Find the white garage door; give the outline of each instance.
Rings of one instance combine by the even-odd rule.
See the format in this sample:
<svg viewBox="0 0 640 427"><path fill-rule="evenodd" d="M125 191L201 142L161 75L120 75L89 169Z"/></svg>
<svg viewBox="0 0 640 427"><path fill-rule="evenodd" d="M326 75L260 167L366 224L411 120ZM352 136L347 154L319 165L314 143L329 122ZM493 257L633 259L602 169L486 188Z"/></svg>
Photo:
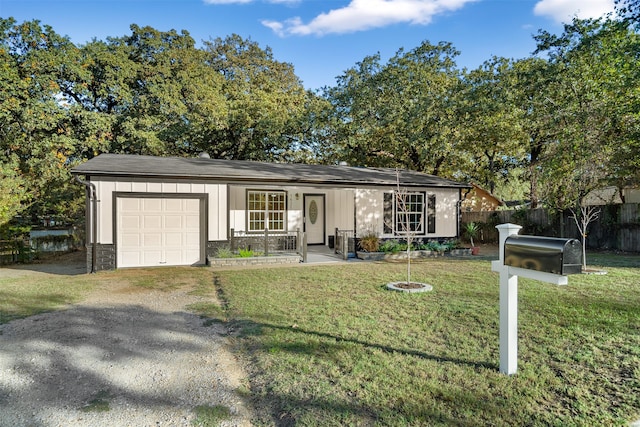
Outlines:
<svg viewBox="0 0 640 427"><path fill-rule="evenodd" d="M117 267L130 267L176 265L190 265L201 263L200 228L200 199L159 198L140 198L118 197L117 202Z"/></svg>

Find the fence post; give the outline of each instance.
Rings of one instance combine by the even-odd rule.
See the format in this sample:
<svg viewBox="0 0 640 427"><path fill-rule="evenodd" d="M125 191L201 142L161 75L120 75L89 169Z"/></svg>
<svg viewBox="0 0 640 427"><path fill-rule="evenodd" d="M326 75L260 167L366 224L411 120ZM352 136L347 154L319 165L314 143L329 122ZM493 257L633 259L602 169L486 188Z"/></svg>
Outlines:
<svg viewBox="0 0 640 427"><path fill-rule="evenodd" d="M269 232L268 228L265 228L264 241L264 255L267 256L269 255L269 251L268 232Z"/></svg>
<svg viewBox="0 0 640 427"><path fill-rule="evenodd" d="M234 252L234 248L235 244L234 240L235 232L234 228L231 228L230 231L229 241L230 243L230 251L233 252Z"/></svg>
<svg viewBox="0 0 640 427"><path fill-rule="evenodd" d="M303 232L301 235L301 240L302 240L301 244L302 248L302 262L305 263L307 262L307 238L306 233Z"/></svg>
<svg viewBox="0 0 640 427"><path fill-rule="evenodd" d="M334 239L334 255L336 252L337 254L339 250L338 231L339 231L337 227L335 228Z"/></svg>
<svg viewBox="0 0 640 427"><path fill-rule="evenodd" d="M296 245L295 243L296 249L296 253L301 253L302 246L301 245L301 236L300 229L299 226L296 230Z"/></svg>
<svg viewBox="0 0 640 427"><path fill-rule="evenodd" d="M343 260L347 260L349 252L347 251L349 250L348 243L348 239L347 234L343 232L342 239L342 244Z"/></svg>

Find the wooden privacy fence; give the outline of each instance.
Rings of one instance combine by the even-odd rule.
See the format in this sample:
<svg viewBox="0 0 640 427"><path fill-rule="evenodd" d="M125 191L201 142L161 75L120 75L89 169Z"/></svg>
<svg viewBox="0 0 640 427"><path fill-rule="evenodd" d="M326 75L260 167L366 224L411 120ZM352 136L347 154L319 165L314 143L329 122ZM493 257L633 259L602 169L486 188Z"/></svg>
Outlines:
<svg viewBox="0 0 640 427"><path fill-rule="evenodd" d="M477 212L461 212L461 223L474 222L480 224L480 231L474 239L486 243L495 243L498 239L498 235L495 225L508 222L517 224L523 227L521 234L540 235L544 236L557 237L581 238L570 211L558 212L550 212L543 208L535 209L510 210ZM591 249L616 250L630 252L640 252L640 204L599 205L600 213L598 218L589 225L587 232L587 247Z"/></svg>

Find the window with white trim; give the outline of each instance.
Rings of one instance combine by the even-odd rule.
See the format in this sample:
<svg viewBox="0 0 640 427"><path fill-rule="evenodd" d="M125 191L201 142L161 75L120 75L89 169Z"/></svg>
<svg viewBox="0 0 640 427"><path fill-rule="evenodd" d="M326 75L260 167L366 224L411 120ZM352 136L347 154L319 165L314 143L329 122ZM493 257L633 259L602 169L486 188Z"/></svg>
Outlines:
<svg viewBox="0 0 640 427"><path fill-rule="evenodd" d="M247 209L248 231L263 231L266 229L273 231L286 231L286 193L283 191L265 191L247 190Z"/></svg>
<svg viewBox="0 0 640 427"><path fill-rule="evenodd" d="M402 194L396 192L384 193L383 210L383 230L384 234L389 234L402 235L410 232L419 235L424 235L427 233L435 233L435 195L429 195L429 197L423 192L410 192ZM425 231L425 223L426 221L428 230Z"/></svg>

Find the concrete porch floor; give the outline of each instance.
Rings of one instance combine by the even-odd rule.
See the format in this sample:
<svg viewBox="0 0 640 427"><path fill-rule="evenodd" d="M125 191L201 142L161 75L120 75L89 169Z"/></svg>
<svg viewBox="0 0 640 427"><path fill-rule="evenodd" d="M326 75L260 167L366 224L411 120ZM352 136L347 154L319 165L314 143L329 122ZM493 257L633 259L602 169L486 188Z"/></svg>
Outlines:
<svg viewBox="0 0 640 427"><path fill-rule="evenodd" d="M363 260L355 258L350 258L344 261L341 254L335 254L334 250L325 245L307 245L307 264L332 263L360 262Z"/></svg>

